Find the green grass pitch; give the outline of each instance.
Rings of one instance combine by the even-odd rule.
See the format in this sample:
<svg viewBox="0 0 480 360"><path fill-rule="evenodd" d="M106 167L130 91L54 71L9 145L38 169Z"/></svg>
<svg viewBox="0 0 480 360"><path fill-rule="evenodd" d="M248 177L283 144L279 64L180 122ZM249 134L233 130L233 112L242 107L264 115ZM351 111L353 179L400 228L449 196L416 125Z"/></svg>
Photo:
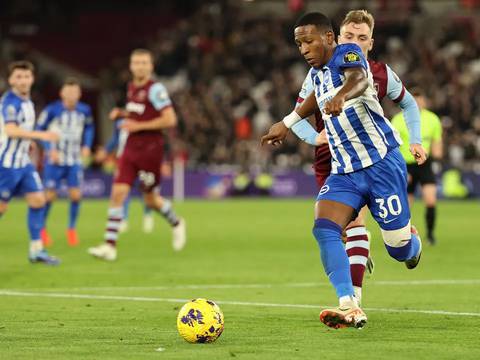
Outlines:
<svg viewBox="0 0 480 360"><path fill-rule="evenodd" d="M50 251L62 259L62 265L56 268L29 264L26 258L28 246L24 202L14 201L0 223L0 359L348 359L480 359L480 237L477 230L480 212L479 202L440 202L438 209L438 246L425 246L420 266L412 271L389 258L383 246L377 226L371 222L372 252L376 265L375 275L365 281L363 304L370 321L363 330L348 329L332 330L319 323L318 316L321 306L336 304L336 298L321 267L317 245L311 235L313 204L310 200L265 200L189 201L176 205L177 212L187 219L189 241L183 253L173 253L170 242L170 230L161 218L156 218L155 233L146 235L141 231L141 206L138 201L131 204L130 232L122 235L119 242L119 258L114 264L92 259L85 251L102 240L107 201L83 201L79 224L81 246L69 249L64 235L69 205L62 200L54 205L48 226L55 242ZM176 332L176 316L183 299L205 297L218 302L225 315L225 331L214 344L187 344ZM422 205L416 203L412 217L422 235L424 226Z"/></svg>

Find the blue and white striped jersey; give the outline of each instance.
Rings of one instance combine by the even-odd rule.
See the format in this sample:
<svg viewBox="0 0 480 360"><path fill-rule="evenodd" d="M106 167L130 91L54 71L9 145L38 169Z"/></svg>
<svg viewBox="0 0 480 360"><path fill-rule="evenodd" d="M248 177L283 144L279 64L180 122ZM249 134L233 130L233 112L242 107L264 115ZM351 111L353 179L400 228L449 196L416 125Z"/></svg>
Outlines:
<svg viewBox="0 0 480 360"><path fill-rule="evenodd" d="M359 47L354 44L343 44L337 46L331 59L323 68L318 71L314 78L314 88L316 99L324 121L332 159L332 173L337 174L354 172L372 165L385 157L388 152L401 144L400 136L383 114L383 110L379 102L369 67ZM326 115L323 110L326 102L332 99L345 83L344 71L348 68L357 68L362 67L368 75L369 86L361 96L345 102L343 112L338 116Z"/></svg>
<svg viewBox="0 0 480 360"><path fill-rule="evenodd" d="M81 164L81 149L83 146L92 147L94 135L94 128L92 114L90 106L79 101L73 110L66 108L60 99L46 106L38 118L38 130L48 130L58 132L60 136L58 143L44 143L47 150L54 148L59 151L59 163L56 165L67 166Z"/></svg>
<svg viewBox="0 0 480 360"><path fill-rule="evenodd" d="M34 130L35 122L35 113L33 103L30 99L24 99L17 95L12 90L8 90L0 100L0 122L4 124L14 123L26 131L30 131ZM31 139L9 138L5 133L0 138L0 167L9 168L22 168L31 163L29 155L29 151Z"/></svg>

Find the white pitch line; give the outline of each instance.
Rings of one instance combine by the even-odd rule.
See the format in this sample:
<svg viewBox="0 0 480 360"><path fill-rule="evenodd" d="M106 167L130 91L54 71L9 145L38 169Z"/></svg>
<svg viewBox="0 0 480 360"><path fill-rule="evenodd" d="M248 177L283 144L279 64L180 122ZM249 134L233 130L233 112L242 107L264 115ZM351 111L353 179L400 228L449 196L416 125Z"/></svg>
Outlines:
<svg viewBox="0 0 480 360"><path fill-rule="evenodd" d="M58 293L23 292L19 291L0 290L0 296L27 297L37 297L58 298L77 299L100 300L115 300L128 301L151 302L184 303L191 300L189 299L168 298L146 297L117 296L109 295L78 294ZM402 309L376 308L365 308L366 311L381 312L414 313L436 315L469 316L476 317L480 317L480 313L466 312L455 312L439 310ZM285 304L271 303L215 300L216 303L223 305L256 306L261 307L292 308L315 309L323 308L328 306L322 305L294 304Z"/></svg>
<svg viewBox="0 0 480 360"><path fill-rule="evenodd" d="M76 291L103 290L107 291L118 290L190 290L195 289L199 290L218 289L232 289L265 288L291 287L298 288L308 288L326 286L330 286L330 283L310 282L304 283L289 283L267 284L226 284L186 285L158 286L141 286L97 287L46 288L31 288L28 290L37 290L54 291L63 290ZM461 279L457 280L451 279L431 280L387 280L369 281L367 286L412 286L435 285L480 285L480 279Z"/></svg>

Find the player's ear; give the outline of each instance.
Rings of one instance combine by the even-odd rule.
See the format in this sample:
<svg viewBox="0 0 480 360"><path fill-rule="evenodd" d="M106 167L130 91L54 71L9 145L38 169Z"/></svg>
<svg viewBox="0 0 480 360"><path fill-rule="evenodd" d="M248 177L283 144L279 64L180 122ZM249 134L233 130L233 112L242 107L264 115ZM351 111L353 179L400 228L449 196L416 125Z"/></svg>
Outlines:
<svg viewBox="0 0 480 360"><path fill-rule="evenodd" d="M374 39L373 38L370 40L370 44L368 49L370 52L373 48L374 43Z"/></svg>
<svg viewBox="0 0 480 360"><path fill-rule="evenodd" d="M328 45L332 45L335 41L335 34L332 32L334 31L328 30L325 35L326 37L327 43Z"/></svg>

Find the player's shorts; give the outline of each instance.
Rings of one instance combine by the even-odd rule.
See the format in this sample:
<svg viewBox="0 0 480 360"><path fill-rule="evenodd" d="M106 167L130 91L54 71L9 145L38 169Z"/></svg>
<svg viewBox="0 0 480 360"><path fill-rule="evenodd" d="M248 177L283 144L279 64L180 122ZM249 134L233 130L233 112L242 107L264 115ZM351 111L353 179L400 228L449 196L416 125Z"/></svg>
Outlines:
<svg viewBox="0 0 480 360"><path fill-rule="evenodd" d="M0 201L8 202L12 196L43 191L42 183L38 173L32 164L30 164L22 168L8 168L0 167Z"/></svg>
<svg viewBox="0 0 480 360"><path fill-rule="evenodd" d="M435 175L433 171L431 158L428 158L424 164L420 165L416 164L417 163L411 164L407 164L407 170L410 177L410 181L408 184L407 190L409 194L413 194L415 191L418 184L422 185L429 184L436 184L436 180Z"/></svg>
<svg viewBox="0 0 480 360"><path fill-rule="evenodd" d="M163 159L163 144L152 144L151 146L147 146L141 151L132 151L130 148L126 147L118 162L117 172L115 176L114 183L121 183L131 185L132 187L138 176L139 179L142 192L150 192L161 183L161 167Z"/></svg>
<svg viewBox="0 0 480 360"><path fill-rule="evenodd" d="M342 203L353 208L358 213L366 204L370 208L370 212L382 229L387 230L395 230L405 227L410 220L410 213L407 190L407 172L405 162L399 150L394 148L384 158L371 166L358 171L346 174L331 174L317 196L317 200L329 200Z"/></svg>
<svg viewBox="0 0 480 360"><path fill-rule="evenodd" d="M83 180L83 169L81 165L77 164L78 165L64 166L60 165L46 164L44 168L43 174L44 184L47 189L57 189L60 187L62 180L65 180L68 188L79 188Z"/></svg>

